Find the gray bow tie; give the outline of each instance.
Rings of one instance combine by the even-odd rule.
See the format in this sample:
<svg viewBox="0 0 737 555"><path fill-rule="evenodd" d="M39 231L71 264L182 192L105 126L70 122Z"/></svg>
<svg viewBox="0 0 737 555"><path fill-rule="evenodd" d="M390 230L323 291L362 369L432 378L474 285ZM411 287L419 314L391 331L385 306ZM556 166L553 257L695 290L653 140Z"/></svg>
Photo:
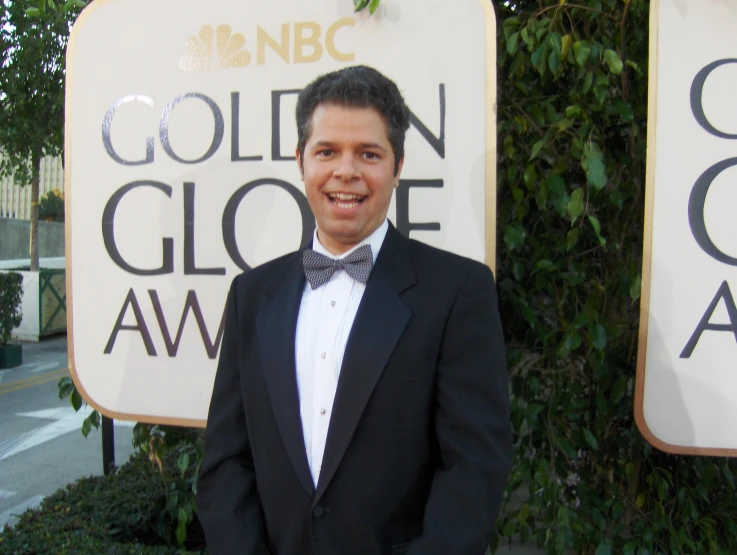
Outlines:
<svg viewBox="0 0 737 555"><path fill-rule="evenodd" d="M333 259L309 249L303 250L303 262L305 275L313 290L328 282L336 271L343 270L356 281L365 284L368 280L373 264L373 257L370 245L364 245L342 259Z"/></svg>

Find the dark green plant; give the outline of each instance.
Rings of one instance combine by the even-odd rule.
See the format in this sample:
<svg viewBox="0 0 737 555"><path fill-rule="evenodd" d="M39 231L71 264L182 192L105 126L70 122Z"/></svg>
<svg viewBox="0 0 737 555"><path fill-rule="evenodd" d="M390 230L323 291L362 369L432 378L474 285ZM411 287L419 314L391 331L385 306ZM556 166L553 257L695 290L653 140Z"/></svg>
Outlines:
<svg viewBox="0 0 737 555"><path fill-rule="evenodd" d="M39 205L39 220L53 222L64 222L64 201L63 192L58 189L52 189L41 197Z"/></svg>
<svg viewBox="0 0 737 555"><path fill-rule="evenodd" d="M667 455L649 447L636 428L633 413L643 238L646 147L649 2L642 0L586 0L576 3L530 0L497 3L498 39L498 222L500 233L498 280L502 315L508 339L516 451L507 504L498 527L502 537L518 536L523 542L531 538L548 553L644 554L669 553L737 553L737 501L733 461Z"/></svg>
<svg viewBox="0 0 737 555"><path fill-rule="evenodd" d="M133 445L148 455L150 461L160 469L167 488L167 499L165 520L167 524L167 533L175 538L179 544L184 544L188 537L188 531L196 517L196 485L204 453L203 431L198 429L167 426L162 426L137 423L133 432ZM176 461L177 472L165 472L163 461L169 458Z"/></svg>
<svg viewBox="0 0 737 555"><path fill-rule="evenodd" d="M189 530L192 540L183 546L177 546L170 532L174 525L168 516L167 504L171 501L167 483L161 476L179 474L175 458L167 455L162 462L163 471L152 465L144 453L138 453L109 476L84 478L61 489L45 499L39 509L26 511L20 518L14 529L8 529L0 534L0 555L19 555L43 553L65 553L98 554L103 553L172 555L182 553L199 553L205 546L196 520L192 522Z"/></svg>
<svg viewBox="0 0 737 555"><path fill-rule="evenodd" d="M20 273L14 272L0 273L0 345L5 345L10 339L12 330L20 325L22 320L21 304L23 293L22 282L23 284L23 277Z"/></svg>

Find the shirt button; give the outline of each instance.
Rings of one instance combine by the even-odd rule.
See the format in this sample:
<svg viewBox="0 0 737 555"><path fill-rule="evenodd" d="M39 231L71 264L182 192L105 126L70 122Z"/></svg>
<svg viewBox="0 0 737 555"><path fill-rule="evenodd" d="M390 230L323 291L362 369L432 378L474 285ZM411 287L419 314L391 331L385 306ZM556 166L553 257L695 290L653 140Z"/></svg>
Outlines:
<svg viewBox="0 0 737 555"><path fill-rule="evenodd" d="M331 307L335 307L336 306L336 302L335 301L331 301L331 304L330 302Z"/></svg>
<svg viewBox="0 0 737 555"><path fill-rule="evenodd" d="M321 358L324 359L326 358L326 353L324 352L322 353L321 354Z"/></svg>
<svg viewBox="0 0 737 555"><path fill-rule="evenodd" d="M323 407L321 410L320 408L320 414L323 415L327 412L326 411Z"/></svg>

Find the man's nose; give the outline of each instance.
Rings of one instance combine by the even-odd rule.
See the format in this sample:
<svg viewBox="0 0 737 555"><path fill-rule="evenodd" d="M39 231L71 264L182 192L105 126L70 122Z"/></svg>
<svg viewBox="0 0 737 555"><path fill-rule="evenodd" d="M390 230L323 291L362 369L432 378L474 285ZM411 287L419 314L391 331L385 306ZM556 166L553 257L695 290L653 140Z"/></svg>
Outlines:
<svg viewBox="0 0 737 555"><path fill-rule="evenodd" d="M351 154L346 154L339 159L338 164L333 173L333 175L337 178L348 181L358 178L360 173L356 164L354 158Z"/></svg>

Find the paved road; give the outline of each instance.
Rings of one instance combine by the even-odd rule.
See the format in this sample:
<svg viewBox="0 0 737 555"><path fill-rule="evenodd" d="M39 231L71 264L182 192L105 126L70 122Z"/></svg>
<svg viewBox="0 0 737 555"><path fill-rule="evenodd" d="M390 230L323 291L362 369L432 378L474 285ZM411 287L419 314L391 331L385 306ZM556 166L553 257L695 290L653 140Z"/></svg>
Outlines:
<svg viewBox="0 0 737 555"><path fill-rule="evenodd" d="M38 343L23 345L23 365L9 370L0 370L0 528L15 521L13 515L19 514L28 507L37 505L43 498L66 484L85 476L102 474L101 434L94 429L85 440L80 431L81 424L87 413L75 413L68 399L59 400L57 390L57 383L61 377L68 376L66 336L57 336ZM119 464L127 460L132 451L132 423L116 423L115 432L116 462Z"/></svg>

